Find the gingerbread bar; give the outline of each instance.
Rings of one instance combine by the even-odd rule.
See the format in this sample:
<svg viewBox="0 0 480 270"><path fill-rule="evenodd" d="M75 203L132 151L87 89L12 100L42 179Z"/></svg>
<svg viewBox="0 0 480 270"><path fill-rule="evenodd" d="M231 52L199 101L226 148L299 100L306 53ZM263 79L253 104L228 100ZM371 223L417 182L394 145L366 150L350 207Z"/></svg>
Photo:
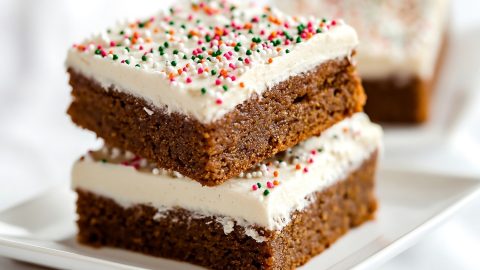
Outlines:
<svg viewBox="0 0 480 270"><path fill-rule="evenodd" d="M359 113L334 125L317 137L313 137L300 144L257 165L237 177L217 186L207 187L176 172L158 168L155 163L116 148L107 148L87 154L74 165L72 186L78 193L77 207L79 232L78 239L81 243L97 247L110 246L188 262L213 269L291 269L306 263L309 259L325 250L352 227L358 226L374 217L377 204L374 192L374 181L377 155L381 145L382 132L379 126L371 123L364 113Z"/></svg>
<svg viewBox="0 0 480 270"><path fill-rule="evenodd" d="M154 162L161 168L176 171L205 185L212 186L217 185L262 161L301 142L310 137L319 134L336 123L362 110L365 100L364 92L351 60L357 41L356 32L341 21L287 16L271 8L259 8L248 5L235 5L227 2L207 1L170 9L148 19L122 23L73 47L68 54L67 63L73 99L68 112L74 122L82 127L93 131L110 146L127 150Z"/></svg>
<svg viewBox="0 0 480 270"><path fill-rule="evenodd" d="M319 0L274 0L280 8L296 14L341 17L358 31L360 42L357 52L358 69L368 98L365 108L372 120L393 123L420 123L426 121L429 115L432 92L438 78L446 48L449 0L399 1L379 1L375 0L359 1L343 0L339 1Z"/></svg>

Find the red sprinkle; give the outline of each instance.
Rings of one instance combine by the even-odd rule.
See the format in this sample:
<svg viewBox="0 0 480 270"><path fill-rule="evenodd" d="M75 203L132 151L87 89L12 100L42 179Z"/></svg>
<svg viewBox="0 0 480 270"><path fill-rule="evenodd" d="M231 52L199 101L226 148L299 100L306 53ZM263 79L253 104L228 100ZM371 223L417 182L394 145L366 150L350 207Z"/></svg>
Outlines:
<svg viewBox="0 0 480 270"><path fill-rule="evenodd" d="M257 185L255 184L253 185L252 186L252 190L255 191L258 189Z"/></svg>
<svg viewBox="0 0 480 270"><path fill-rule="evenodd" d="M217 105L221 105L223 103L221 99L216 99L216 103Z"/></svg>
<svg viewBox="0 0 480 270"><path fill-rule="evenodd" d="M304 173L308 173L308 168L306 166L303 170Z"/></svg>

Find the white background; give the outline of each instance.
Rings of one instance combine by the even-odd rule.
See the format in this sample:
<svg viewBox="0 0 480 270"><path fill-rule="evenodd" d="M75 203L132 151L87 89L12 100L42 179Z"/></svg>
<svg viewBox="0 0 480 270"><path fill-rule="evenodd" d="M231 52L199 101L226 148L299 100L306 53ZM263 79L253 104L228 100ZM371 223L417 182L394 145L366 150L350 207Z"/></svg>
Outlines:
<svg viewBox="0 0 480 270"><path fill-rule="evenodd" d="M99 144L91 133L76 128L65 114L70 97L65 70L63 65L67 50L73 43L82 39L96 29L103 29L119 18L146 16L172 1L149 0L0 0L0 90L0 211L42 192L50 187L69 180L69 172L73 161L87 149ZM387 148L383 166L416 170L468 175L480 178L480 64L480 15L480 0L455 0L452 6L450 49L440 86L436 94L434 119L428 125L414 129L387 129ZM382 267L384 269L480 269L480 198L441 227L426 237L418 244ZM36 267L17 263L0 257L0 269L36 269Z"/></svg>

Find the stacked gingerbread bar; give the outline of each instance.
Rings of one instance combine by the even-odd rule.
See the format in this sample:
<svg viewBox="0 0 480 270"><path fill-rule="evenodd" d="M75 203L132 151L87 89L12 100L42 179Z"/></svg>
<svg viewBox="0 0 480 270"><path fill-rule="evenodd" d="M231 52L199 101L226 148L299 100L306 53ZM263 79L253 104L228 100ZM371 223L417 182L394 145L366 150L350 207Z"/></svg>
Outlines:
<svg viewBox="0 0 480 270"><path fill-rule="evenodd" d="M358 67L368 98L365 110L373 120L385 122L417 123L426 121L429 115L432 92L438 79L443 57L445 53L448 27L449 0L425 0L389 1L367 0L363 1L347 0L339 0L335 1L327 0L274 0L281 9L298 14L309 15L338 16L343 18L358 31L360 42L357 52Z"/></svg>
<svg viewBox="0 0 480 270"><path fill-rule="evenodd" d="M153 255L185 261L215 269L288 269L301 265L328 247L349 229L372 218L376 209L374 190L375 165L383 132L362 113L365 96L351 59L357 44L357 33L342 21L288 16L268 7L262 8L247 4L238 5L223 1L194 1L187 5L172 8L144 20L122 23L73 47L69 52L67 61L73 100L68 112L75 123L96 133L107 144L101 149L87 154L74 165L72 185L78 194L77 209L80 242L88 245L118 247Z"/></svg>

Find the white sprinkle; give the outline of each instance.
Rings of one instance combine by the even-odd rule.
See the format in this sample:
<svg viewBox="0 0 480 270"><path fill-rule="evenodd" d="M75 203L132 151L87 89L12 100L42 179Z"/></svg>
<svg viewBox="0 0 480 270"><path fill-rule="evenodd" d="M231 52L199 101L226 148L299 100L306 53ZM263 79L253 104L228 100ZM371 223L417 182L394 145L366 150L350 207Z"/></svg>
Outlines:
<svg viewBox="0 0 480 270"><path fill-rule="evenodd" d="M154 168L153 170L152 168L152 173L155 175L159 175L160 174L160 170L158 168Z"/></svg>
<svg viewBox="0 0 480 270"><path fill-rule="evenodd" d="M154 114L155 113L151 110L145 107L143 108L146 113L150 116Z"/></svg>
<svg viewBox="0 0 480 270"><path fill-rule="evenodd" d="M133 159L135 156L133 153L127 150L125 153L125 158L129 159Z"/></svg>
<svg viewBox="0 0 480 270"><path fill-rule="evenodd" d="M111 158L113 159L117 159L115 158L119 157L120 153L120 150L119 149L114 147L115 148L112 148Z"/></svg>

